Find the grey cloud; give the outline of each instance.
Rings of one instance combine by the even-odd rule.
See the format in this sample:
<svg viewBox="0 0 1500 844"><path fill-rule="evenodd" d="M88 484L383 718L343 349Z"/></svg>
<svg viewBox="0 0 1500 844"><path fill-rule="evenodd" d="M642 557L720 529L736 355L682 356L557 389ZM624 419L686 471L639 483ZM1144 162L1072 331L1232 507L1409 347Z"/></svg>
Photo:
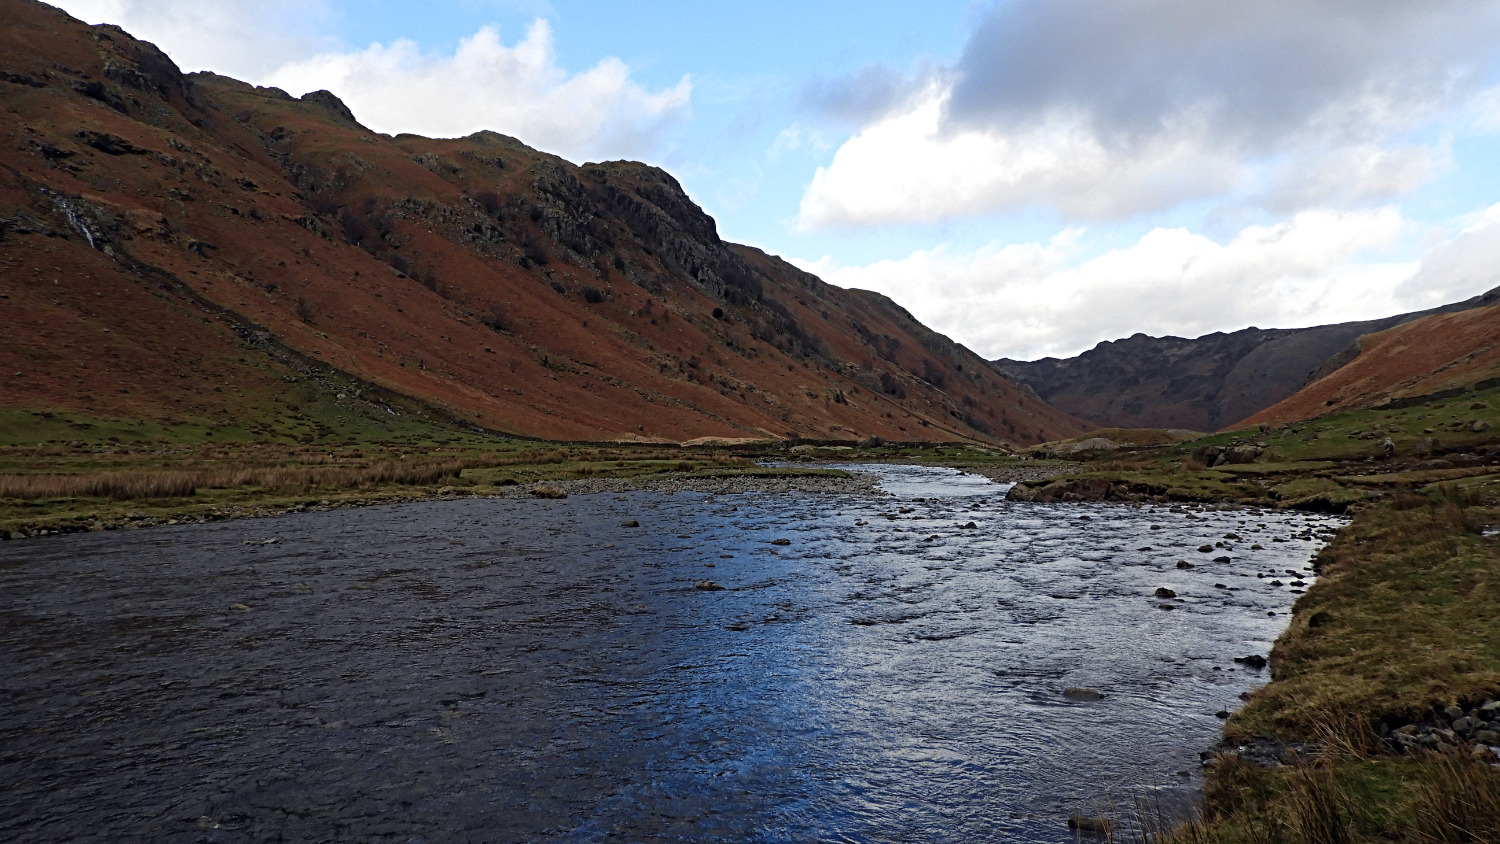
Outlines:
<svg viewBox="0 0 1500 844"><path fill-rule="evenodd" d="M922 67L909 74L884 65L867 65L840 77L816 79L808 83L801 92L801 105L819 116L858 126L867 125L899 109L924 90L943 71L935 67Z"/></svg>
<svg viewBox="0 0 1500 844"><path fill-rule="evenodd" d="M980 20L954 70L957 79L946 117L950 127L1007 131L1059 115L1089 122L1101 142L1127 147L1192 121L1212 138L1253 154L1274 150L1289 137L1314 133L1332 142L1372 139L1404 116L1440 106L1479 83L1483 64L1493 60L1500 27L1500 2L1493 0L1190 0L1013 0L996 4Z"/></svg>

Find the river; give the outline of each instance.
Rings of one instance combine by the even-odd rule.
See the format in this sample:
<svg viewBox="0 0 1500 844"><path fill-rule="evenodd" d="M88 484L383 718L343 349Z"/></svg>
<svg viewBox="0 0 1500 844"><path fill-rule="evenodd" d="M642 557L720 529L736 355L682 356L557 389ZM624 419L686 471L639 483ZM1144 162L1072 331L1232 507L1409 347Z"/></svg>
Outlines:
<svg viewBox="0 0 1500 844"><path fill-rule="evenodd" d="M948 469L866 465L881 478L882 495L637 493L544 500L468 499L304 513L273 518L42 538L0 544L0 745L0 838L17 842L467 841L1072 842L1066 818L1129 804L1149 788L1168 806L1190 800L1201 782L1198 754L1218 739L1219 717L1268 676L1232 659L1266 652L1284 626L1311 555L1342 522L1336 517L1254 510L1099 504L1040 505L1004 502L1005 486ZM1070 686L1099 690L1098 701L1064 696Z"/></svg>

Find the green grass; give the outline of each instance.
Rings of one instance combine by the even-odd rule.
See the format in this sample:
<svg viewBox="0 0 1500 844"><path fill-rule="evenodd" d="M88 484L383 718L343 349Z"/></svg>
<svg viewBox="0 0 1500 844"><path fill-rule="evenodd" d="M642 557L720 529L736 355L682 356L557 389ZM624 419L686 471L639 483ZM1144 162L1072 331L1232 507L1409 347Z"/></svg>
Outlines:
<svg viewBox="0 0 1500 844"><path fill-rule="evenodd" d="M1345 412L1263 433L1257 429L1246 429L1218 434L1195 441L1192 445L1228 445L1233 441L1264 443L1276 462L1361 459L1382 454L1381 444L1387 436L1394 442L1398 454L1412 454L1422 440L1432 438L1442 447L1457 447L1494 442L1494 432L1475 433L1454 425L1454 419L1465 424L1478 420L1500 428L1500 387L1462 397L1444 400L1409 408L1382 411L1366 410Z"/></svg>

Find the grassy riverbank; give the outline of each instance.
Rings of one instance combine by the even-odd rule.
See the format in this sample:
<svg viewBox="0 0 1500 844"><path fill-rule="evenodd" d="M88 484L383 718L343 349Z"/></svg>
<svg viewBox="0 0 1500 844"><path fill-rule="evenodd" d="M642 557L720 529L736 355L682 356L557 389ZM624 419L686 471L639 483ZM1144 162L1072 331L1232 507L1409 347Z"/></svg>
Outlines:
<svg viewBox="0 0 1500 844"><path fill-rule="evenodd" d="M1055 473L1071 463L1022 462L996 449L967 445L891 445L872 440L859 445L770 443L691 447L650 443L568 444L505 439L400 415L355 413L325 395L296 395L285 424L226 425L99 418L40 411L0 410L0 538L261 515L303 507L351 506L449 496L509 494L517 488L591 480L645 481L671 477L690 484L717 479L845 476L837 469L787 469L757 465L765 461L881 461L961 466L993 475L1020 468L1024 477Z"/></svg>
<svg viewBox="0 0 1500 844"><path fill-rule="evenodd" d="M1354 519L1318 557L1321 579L1295 604L1292 621L1271 654L1271 682L1254 693L1226 723L1224 747L1207 772L1202 819L1154 840L1197 844L1341 844L1345 842L1500 842L1500 769L1489 746L1500 745L1500 707L1483 707L1500 697L1500 445L1497 391L1397 410L1346 413L1283 429L1237 431L1169 447L1079 453L1085 465L1057 482L1053 495L1225 502L1350 513ZM1218 463L1214 449L1239 448L1243 463Z"/></svg>
<svg viewBox="0 0 1500 844"><path fill-rule="evenodd" d="M1500 842L1500 773L1485 745L1500 742L1458 718L1498 719L1500 710L1475 711L1500 696L1500 554L1491 525L1500 524L1500 496L1491 484L1477 488L1442 486L1364 509L1319 557L1323 578L1295 605L1293 621L1272 652L1272 683L1255 693L1225 727L1226 744L1245 746L1267 736L1283 748L1284 765L1262 768L1230 750L1209 769L1202 822L1177 831L1174 842Z"/></svg>
<svg viewBox="0 0 1500 844"><path fill-rule="evenodd" d="M411 425L401 429L346 430L315 443L269 441L251 434L181 427L116 420L92 420L62 415L8 411L0 416L0 430L8 444L0 447L0 538L261 515L303 507L350 506L450 496L502 494L542 484L592 479L640 479L670 476L690 481L752 477L770 479L813 474L842 476L842 471L779 469L756 465L757 454L745 449L640 445L567 445L508 440L430 426Z"/></svg>

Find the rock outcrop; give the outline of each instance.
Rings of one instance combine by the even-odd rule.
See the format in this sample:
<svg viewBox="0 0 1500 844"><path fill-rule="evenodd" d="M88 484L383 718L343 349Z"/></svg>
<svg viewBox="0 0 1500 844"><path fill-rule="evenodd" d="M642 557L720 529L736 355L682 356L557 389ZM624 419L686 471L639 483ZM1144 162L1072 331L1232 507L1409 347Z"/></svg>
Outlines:
<svg viewBox="0 0 1500 844"><path fill-rule="evenodd" d="M1500 303L1499 287L1483 295L1444 307L1375 320L1296 329L1246 329L1189 339L1138 334L1125 339L1102 342L1089 351L1068 359L1044 358L1036 361L996 360L991 363L997 371L1035 391L1040 398L1069 413L1102 426L1129 428L1184 428L1209 432L1235 426L1260 411L1289 397L1313 381L1329 375L1360 357L1360 338L1436 314L1456 313Z"/></svg>
<svg viewBox="0 0 1500 844"><path fill-rule="evenodd" d="M727 242L671 175L645 164L615 161L578 166L491 131L451 140L369 131L333 92L313 92L301 98L208 73L185 75L160 51L113 26L90 26L33 0L0 0L6 35L0 90L9 118L0 127L0 242L11 259L0 266L0 368L7 374L0 407L117 417L225 423L285 417L287 381L341 384L330 394L380 398L378 413L423 413L495 432L552 439L669 441L777 439L979 440L1003 446L1064 439L1089 429L998 375L977 355L923 325L879 293L837 288L760 250Z"/></svg>

